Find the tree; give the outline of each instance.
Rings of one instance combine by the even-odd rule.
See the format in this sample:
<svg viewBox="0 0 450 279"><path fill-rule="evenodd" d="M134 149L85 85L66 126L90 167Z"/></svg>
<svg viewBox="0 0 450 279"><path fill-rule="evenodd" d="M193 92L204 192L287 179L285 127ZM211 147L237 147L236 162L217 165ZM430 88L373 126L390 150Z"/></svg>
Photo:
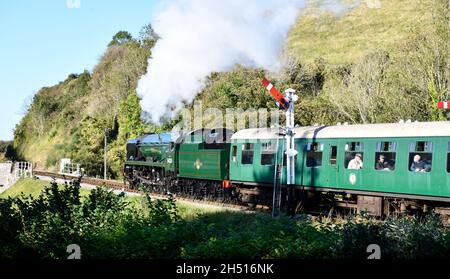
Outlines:
<svg viewBox="0 0 450 279"><path fill-rule="evenodd" d="M0 153L5 153L7 148L11 143L10 141L0 141Z"/></svg>
<svg viewBox="0 0 450 279"><path fill-rule="evenodd" d="M121 103L119 109L118 124L119 122L119 141L124 144L128 139L136 137L142 135L143 131L143 124L141 119L141 115L142 111L140 106L139 99L135 91L130 93L126 100Z"/></svg>
<svg viewBox="0 0 450 279"><path fill-rule="evenodd" d="M433 1L432 14L432 24L419 32L415 32L411 40L404 44L402 49L406 56L400 62L398 71L400 74L399 82L402 88L421 104L424 116L428 120L446 120L445 111L437 109L436 104L439 101L446 101L450 96L450 4L448 0L438 0Z"/></svg>
<svg viewBox="0 0 450 279"><path fill-rule="evenodd" d="M141 45L141 47L146 48L152 48L160 38L159 36L154 30L151 24L146 24L141 30L139 36L139 41Z"/></svg>
<svg viewBox="0 0 450 279"><path fill-rule="evenodd" d="M130 33L126 31L120 31L114 35L111 42L110 42L108 46L119 45L121 45L132 40L133 39Z"/></svg>
<svg viewBox="0 0 450 279"><path fill-rule="evenodd" d="M330 79L328 84L329 96L332 102L337 107L337 112L353 123L373 123L385 121L384 117L388 118L386 114L391 112L391 108L385 107L390 104L385 101L387 97L383 88L385 80L386 71L389 66L390 60L388 53L384 52L377 52L369 55L353 66L349 72L335 72L334 77Z"/></svg>
<svg viewBox="0 0 450 279"><path fill-rule="evenodd" d="M18 159L17 155L13 147L12 143L10 144L6 147L5 157L10 160L15 161Z"/></svg>

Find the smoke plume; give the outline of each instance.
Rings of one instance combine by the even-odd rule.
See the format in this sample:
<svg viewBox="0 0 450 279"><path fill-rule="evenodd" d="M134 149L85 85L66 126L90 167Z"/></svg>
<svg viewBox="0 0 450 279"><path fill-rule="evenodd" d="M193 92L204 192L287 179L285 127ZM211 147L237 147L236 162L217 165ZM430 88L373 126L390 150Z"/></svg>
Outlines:
<svg viewBox="0 0 450 279"><path fill-rule="evenodd" d="M144 111L150 114L153 121L158 122L168 111L170 107L181 108L183 101L191 102L204 85L205 78L212 72L226 71L239 64L249 67L259 67L273 71L277 70L279 66L279 56L290 28L296 21L299 11L304 5L305 0L230 0L222 1L200 0L175 0L168 2L164 2L157 13L152 24L155 31L161 38L153 48L147 72L140 80L137 89L138 93L142 99L141 104Z"/></svg>

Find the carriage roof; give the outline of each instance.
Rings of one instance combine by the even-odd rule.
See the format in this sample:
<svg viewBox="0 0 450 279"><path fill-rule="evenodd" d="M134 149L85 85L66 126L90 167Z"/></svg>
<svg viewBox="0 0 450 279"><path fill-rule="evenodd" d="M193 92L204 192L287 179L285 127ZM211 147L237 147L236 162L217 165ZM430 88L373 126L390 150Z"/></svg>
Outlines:
<svg viewBox="0 0 450 279"><path fill-rule="evenodd" d="M400 123L378 124L345 125L327 126L312 126L295 128L295 138L390 138L413 137L437 137L450 136L450 121L443 121L439 122L422 122ZM281 129L259 128L261 129L249 129L238 131L233 135L232 140L257 139L276 139Z"/></svg>

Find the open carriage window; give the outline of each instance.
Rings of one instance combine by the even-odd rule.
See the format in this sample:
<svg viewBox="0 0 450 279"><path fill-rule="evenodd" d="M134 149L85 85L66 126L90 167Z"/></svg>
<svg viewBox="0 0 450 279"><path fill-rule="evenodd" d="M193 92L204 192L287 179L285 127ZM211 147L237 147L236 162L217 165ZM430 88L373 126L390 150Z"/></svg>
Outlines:
<svg viewBox="0 0 450 279"><path fill-rule="evenodd" d="M330 165L336 165L337 163L337 146L331 146L330 149Z"/></svg>
<svg viewBox="0 0 450 279"><path fill-rule="evenodd" d="M261 145L261 165L274 165L275 163L275 158L276 150L274 144L271 142L263 142Z"/></svg>
<svg viewBox="0 0 450 279"><path fill-rule="evenodd" d="M360 142L348 142L345 146L345 152L344 165L346 169L351 169L358 170L363 168L364 156L364 143Z"/></svg>
<svg viewBox="0 0 450 279"><path fill-rule="evenodd" d="M421 141L422 142L411 142L409 150L409 171L414 172L430 172L432 169L433 145L433 143L429 141L425 142Z"/></svg>
<svg viewBox="0 0 450 279"><path fill-rule="evenodd" d="M384 171L390 171L395 170L396 159L396 155L397 143L395 142L378 142L376 146L375 166L375 170Z"/></svg>
<svg viewBox="0 0 450 279"><path fill-rule="evenodd" d="M234 145L232 147L232 161L235 162L237 161L237 147L238 146Z"/></svg>
<svg viewBox="0 0 450 279"><path fill-rule="evenodd" d="M318 167L322 166L323 147L324 147L323 143L310 142L309 144L308 142L305 148L306 156L306 166L309 167Z"/></svg>

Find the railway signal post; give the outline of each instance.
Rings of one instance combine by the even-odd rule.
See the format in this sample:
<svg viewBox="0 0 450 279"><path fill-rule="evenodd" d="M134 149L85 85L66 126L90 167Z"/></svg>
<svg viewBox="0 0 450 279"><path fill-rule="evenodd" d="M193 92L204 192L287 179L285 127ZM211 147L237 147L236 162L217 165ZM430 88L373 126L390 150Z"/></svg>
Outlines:
<svg viewBox="0 0 450 279"><path fill-rule="evenodd" d="M277 105L283 110L285 111L286 123L284 128L285 132L285 142L286 168L287 181L288 205L288 211L290 215L295 215L295 210L293 202L294 198L295 172L295 157L298 153L295 149L294 138L295 134L294 132L295 124L294 120L295 104L298 100L295 89L286 89L284 98L281 94L265 77L262 82L262 83L277 101ZM273 203L273 217L279 216L281 197L281 180L279 176L280 174L279 167L277 166L276 170Z"/></svg>

